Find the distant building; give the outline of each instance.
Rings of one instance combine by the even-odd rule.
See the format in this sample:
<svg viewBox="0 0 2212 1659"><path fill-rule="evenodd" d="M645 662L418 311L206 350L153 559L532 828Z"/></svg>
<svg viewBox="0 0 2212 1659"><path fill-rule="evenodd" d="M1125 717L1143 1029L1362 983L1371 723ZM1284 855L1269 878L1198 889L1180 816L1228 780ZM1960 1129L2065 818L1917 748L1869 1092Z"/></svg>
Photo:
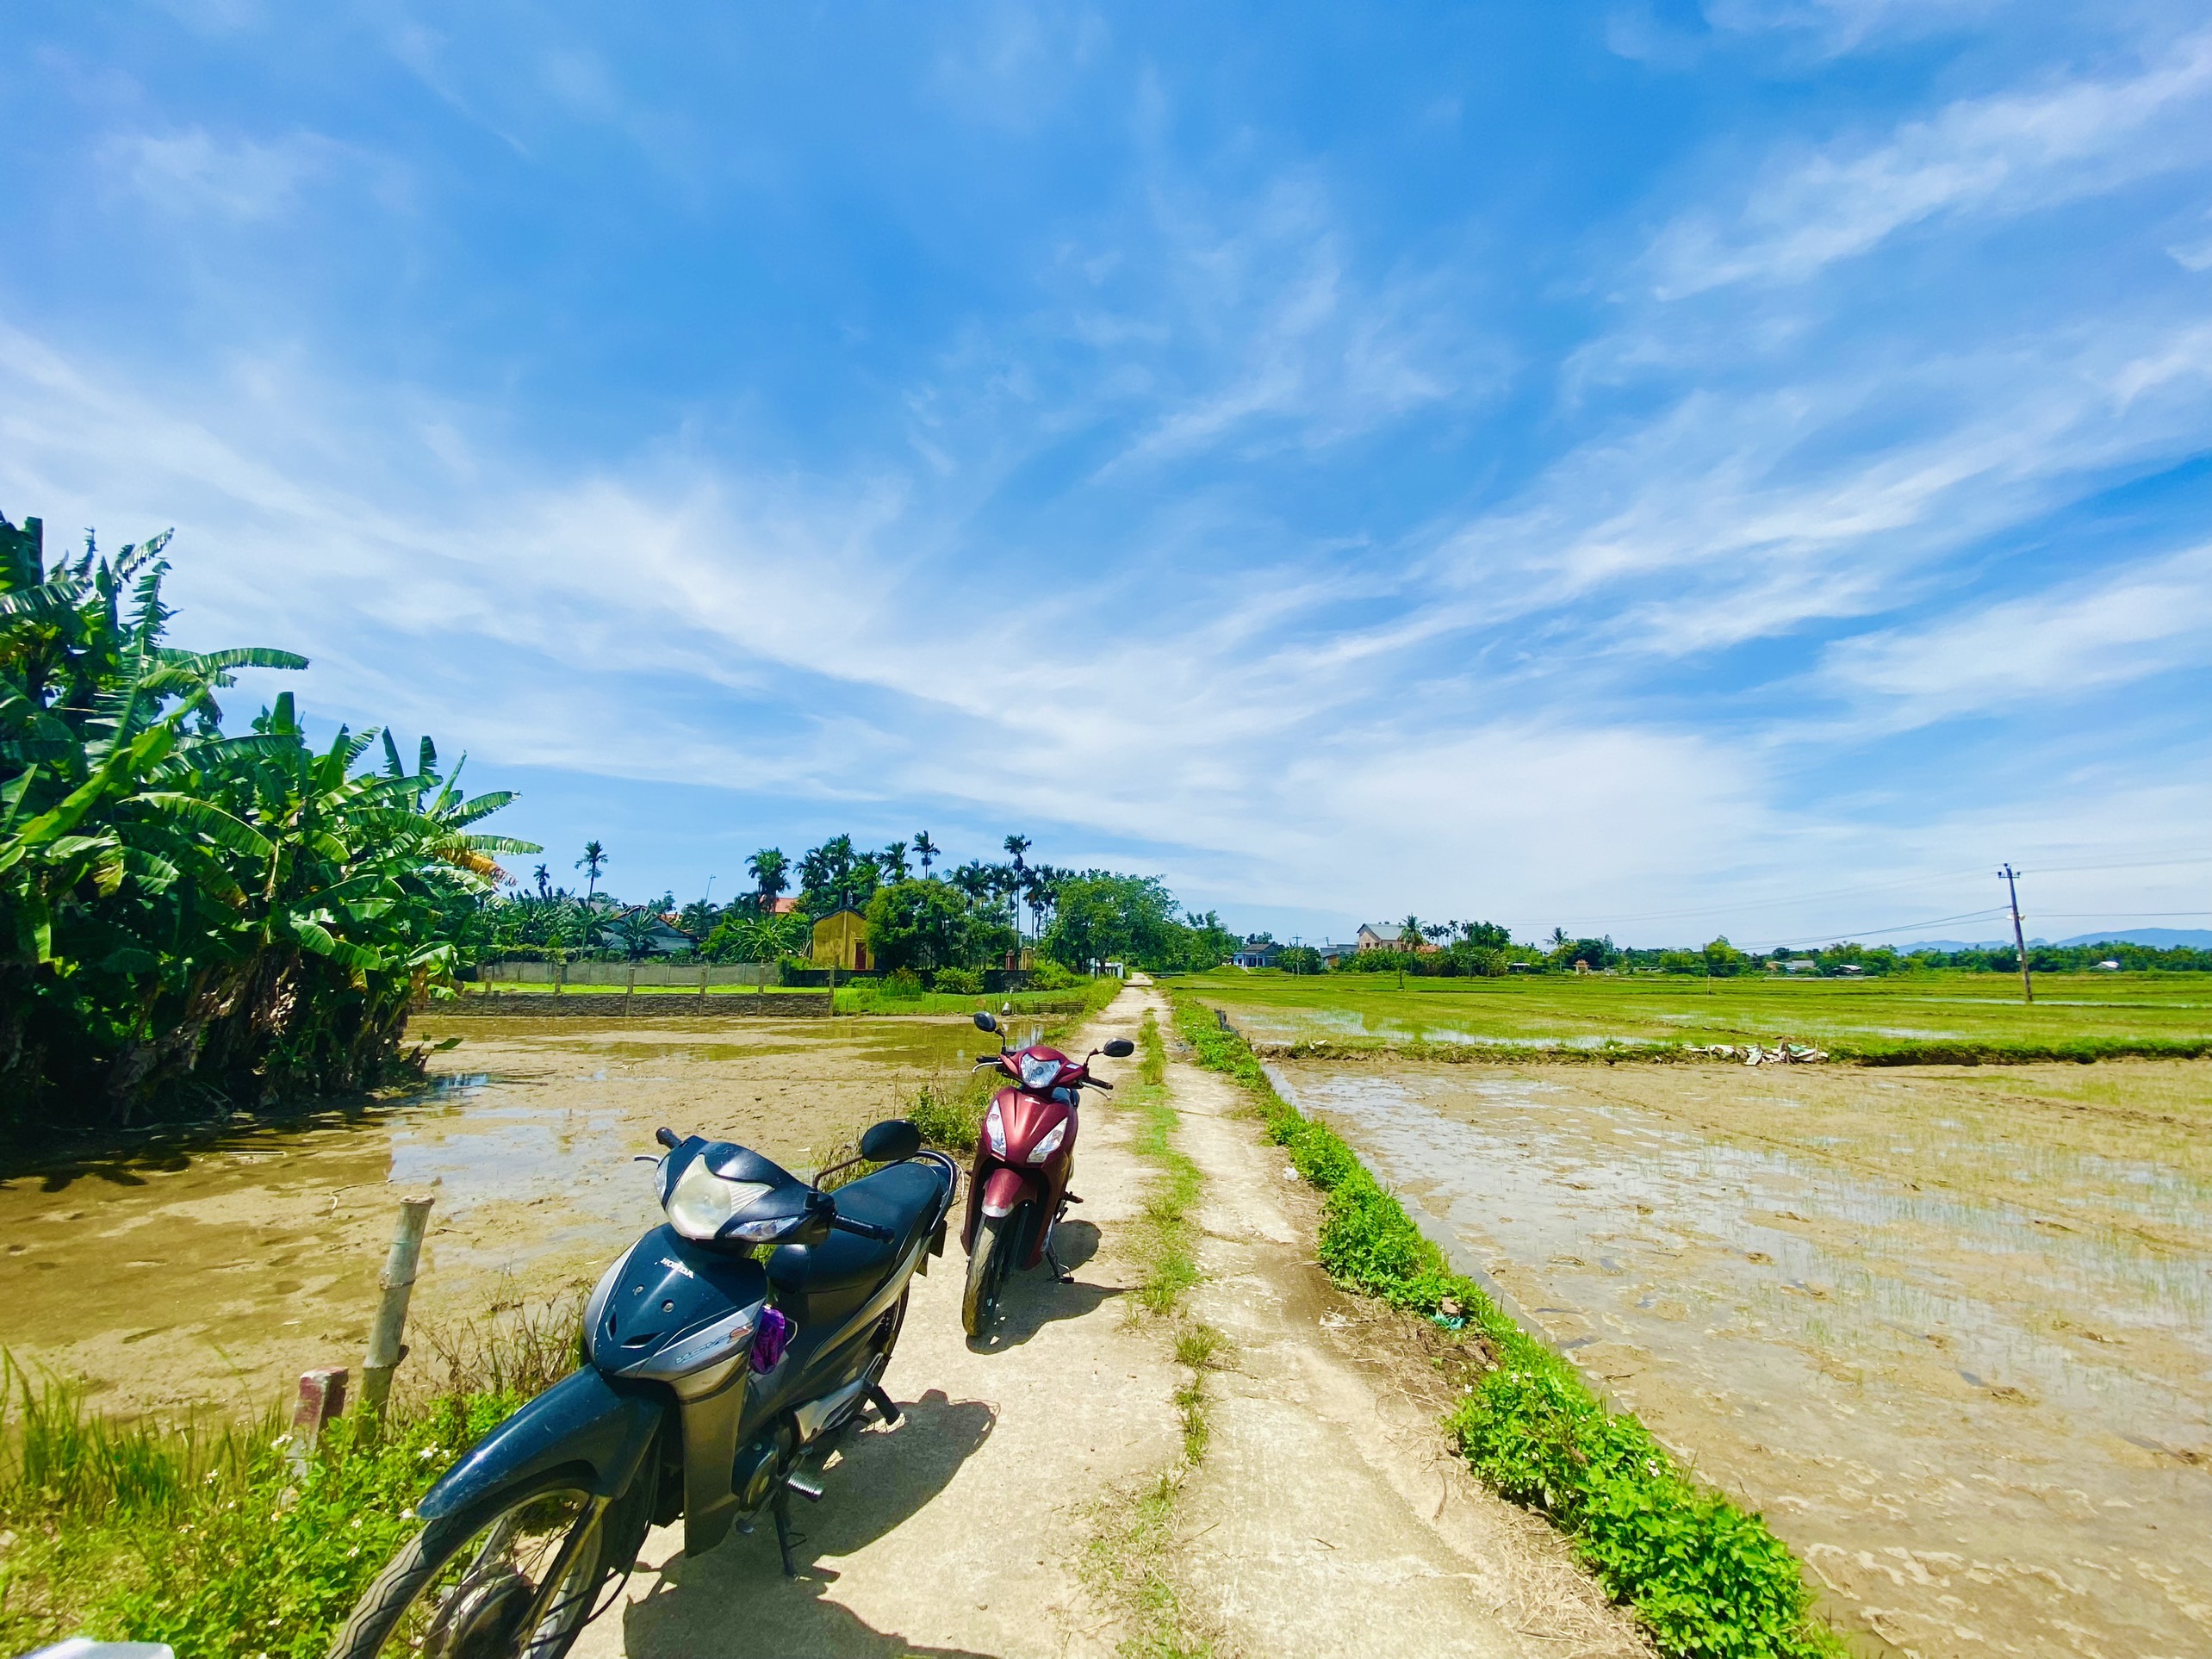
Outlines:
<svg viewBox="0 0 2212 1659"><path fill-rule="evenodd" d="M622 938L612 930L615 923L627 917L637 916L649 916L653 924L649 937L649 949L655 954L667 955L695 948L699 941L680 927L678 916L671 914L650 911L643 906L614 907L599 914L601 941L610 945L621 945Z"/></svg>
<svg viewBox="0 0 2212 1659"><path fill-rule="evenodd" d="M873 966L867 944L866 922L861 912L845 905L817 921L812 928L811 960L817 967L842 969L848 972L867 972Z"/></svg>
<svg viewBox="0 0 2212 1659"><path fill-rule="evenodd" d="M766 913L778 916L793 913L799 908L799 899L794 896L781 896L773 900Z"/></svg>
<svg viewBox="0 0 2212 1659"><path fill-rule="evenodd" d="M1403 929L1395 924L1363 924L1358 929L1355 936L1358 949L1364 951L1391 951L1400 949Z"/></svg>
<svg viewBox="0 0 2212 1659"><path fill-rule="evenodd" d="M1233 965L1246 968L1271 968L1276 966L1282 947L1272 941L1247 940L1231 958Z"/></svg>

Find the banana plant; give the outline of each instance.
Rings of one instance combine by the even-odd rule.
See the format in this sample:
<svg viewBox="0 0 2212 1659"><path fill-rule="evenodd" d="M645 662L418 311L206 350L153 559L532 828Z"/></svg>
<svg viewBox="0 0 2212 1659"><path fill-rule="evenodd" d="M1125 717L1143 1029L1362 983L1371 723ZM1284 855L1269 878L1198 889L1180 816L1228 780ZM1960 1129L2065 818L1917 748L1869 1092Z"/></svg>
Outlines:
<svg viewBox="0 0 2212 1659"><path fill-rule="evenodd" d="M165 536L104 557L93 546L47 570L39 521L0 521L0 1122L124 1123L144 1113L183 1106L245 1105L370 1085L405 1062L401 1045L409 1007L452 976L456 929L505 878L496 857L538 850L530 843L479 833L472 827L513 799L506 791L468 798L425 738L410 770L389 732L339 733L326 745L311 745L289 692L240 732L227 734L218 699L242 668L297 670L305 659L264 647L196 654L167 645ZM382 767L359 764L381 739Z"/></svg>

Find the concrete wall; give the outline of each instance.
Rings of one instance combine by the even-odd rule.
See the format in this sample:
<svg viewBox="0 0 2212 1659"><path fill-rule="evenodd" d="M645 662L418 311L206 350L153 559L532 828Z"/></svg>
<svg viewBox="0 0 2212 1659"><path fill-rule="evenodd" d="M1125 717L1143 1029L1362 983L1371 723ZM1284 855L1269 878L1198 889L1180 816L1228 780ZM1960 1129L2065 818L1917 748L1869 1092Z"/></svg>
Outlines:
<svg viewBox="0 0 2212 1659"><path fill-rule="evenodd" d="M773 985L779 981L776 964L674 964L649 961L635 964L605 962L573 962L559 966L562 984L571 986L626 987L630 985L697 987L703 981L709 985ZM477 972L482 983L551 984L556 980L556 965L531 961L507 961L482 965Z"/></svg>
<svg viewBox="0 0 2212 1659"><path fill-rule="evenodd" d="M763 995L723 994L689 997L668 995L632 996L600 991L568 991L559 994L490 991L427 1004L417 1011L431 1017L490 1016L547 1018L666 1019L692 1021L736 1018L826 1018L832 1013L829 993L793 992Z"/></svg>

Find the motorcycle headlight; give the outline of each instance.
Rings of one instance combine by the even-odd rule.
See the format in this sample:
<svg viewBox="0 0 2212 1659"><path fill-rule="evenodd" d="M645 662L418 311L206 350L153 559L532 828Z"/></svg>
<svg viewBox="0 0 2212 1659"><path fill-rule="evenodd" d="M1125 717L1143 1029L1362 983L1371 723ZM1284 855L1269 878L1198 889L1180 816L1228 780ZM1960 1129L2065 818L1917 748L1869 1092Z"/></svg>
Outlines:
<svg viewBox="0 0 2212 1659"><path fill-rule="evenodd" d="M995 1098L990 1105L985 1122L985 1135L994 1155L1003 1158L1006 1155L1006 1140L999 1103Z"/></svg>
<svg viewBox="0 0 2212 1659"><path fill-rule="evenodd" d="M702 1157L694 1159L678 1178L664 1201L664 1210L680 1235L699 1240L714 1239L730 1220L772 1190L765 1184L732 1181L714 1174Z"/></svg>
<svg viewBox="0 0 2212 1659"><path fill-rule="evenodd" d="M1032 1090L1044 1090L1056 1084L1060 1070L1060 1062L1051 1059L1025 1056L1021 1062L1021 1075L1024 1087Z"/></svg>
<svg viewBox="0 0 2212 1659"><path fill-rule="evenodd" d="M1028 1161L1033 1164L1042 1164L1057 1152L1064 1140L1069 1121L1065 1118L1049 1131L1036 1145L1029 1154Z"/></svg>

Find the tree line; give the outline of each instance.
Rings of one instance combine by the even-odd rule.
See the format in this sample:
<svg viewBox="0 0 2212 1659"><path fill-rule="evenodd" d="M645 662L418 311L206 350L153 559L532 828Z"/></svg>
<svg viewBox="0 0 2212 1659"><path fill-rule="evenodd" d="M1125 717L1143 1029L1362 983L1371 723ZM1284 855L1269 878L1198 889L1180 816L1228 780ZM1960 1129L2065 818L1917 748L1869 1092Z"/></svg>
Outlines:
<svg viewBox="0 0 2212 1659"><path fill-rule="evenodd" d="M266 647L195 654L169 645L164 536L103 556L89 533L82 553L47 566L41 522L0 520L0 1126L115 1128L166 1113L256 1107L371 1085L409 1063L401 1044L410 1003L453 973L456 935L502 878L494 855L539 849L471 828L512 798L505 791L466 798L426 737L407 761L389 730L339 731L327 744L311 744L289 692L230 736L218 699L239 668L302 669L304 658Z"/></svg>
<svg viewBox="0 0 2212 1659"><path fill-rule="evenodd" d="M873 965L888 972L966 976L1028 951L1070 972L1087 972L1112 960L1163 972L1209 967L1227 959L1238 941L1213 912L1186 914L1161 879L1095 868L1074 870L1030 859L1031 837L1009 834L1001 843L1006 857L951 863L927 830L876 849L861 846L849 833L831 836L793 859L776 846L758 849L745 862L750 888L718 906L705 897L679 906L671 892L635 906L621 904L598 885L611 857L599 841L589 842L575 866L587 873L584 892L556 885L550 866L537 865L529 888L486 896L474 920L472 946L482 955L687 960L765 963L805 958L815 922L847 908L863 917Z"/></svg>

